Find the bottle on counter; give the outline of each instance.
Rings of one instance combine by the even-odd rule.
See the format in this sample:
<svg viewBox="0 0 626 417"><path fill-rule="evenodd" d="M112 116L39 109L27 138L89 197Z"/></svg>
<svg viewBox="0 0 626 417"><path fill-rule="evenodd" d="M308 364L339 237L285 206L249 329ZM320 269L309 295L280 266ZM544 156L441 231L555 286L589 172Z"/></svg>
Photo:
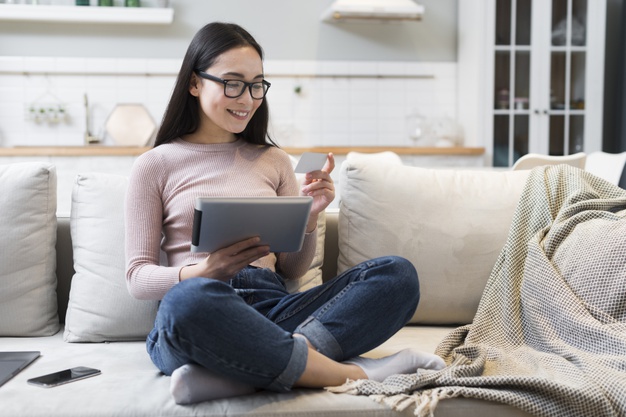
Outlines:
<svg viewBox="0 0 626 417"><path fill-rule="evenodd" d="M90 1L88 0L76 0L75 2L76 6L90 6Z"/></svg>
<svg viewBox="0 0 626 417"><path fill-rule="evenodd" d="M125 7L140 7L140 0L125 0Z"/></svg>

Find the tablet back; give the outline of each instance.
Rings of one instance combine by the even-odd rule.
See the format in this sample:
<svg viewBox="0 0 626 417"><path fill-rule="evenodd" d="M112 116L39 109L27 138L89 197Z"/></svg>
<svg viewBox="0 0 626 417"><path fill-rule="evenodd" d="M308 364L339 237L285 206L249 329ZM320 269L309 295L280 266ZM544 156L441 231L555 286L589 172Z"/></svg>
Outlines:
<svg viewBox="0 0 626 417"><path fill-rule="evenodd" d="M2 385L22 370L41 355L39 351L12 351L10 352L4 351L0 353L0 385Z"/></svg>
<svg viewBox="0 0 626 417"><path fill-rule="evenodd" d="M199 197L196 202L192 242L191 248L193 252L213 252L219 249L251 237L260 236L262 244L269 244L271 252L295 252L301 249L303 242L310 210L313 199L309 197Z"/></svg>

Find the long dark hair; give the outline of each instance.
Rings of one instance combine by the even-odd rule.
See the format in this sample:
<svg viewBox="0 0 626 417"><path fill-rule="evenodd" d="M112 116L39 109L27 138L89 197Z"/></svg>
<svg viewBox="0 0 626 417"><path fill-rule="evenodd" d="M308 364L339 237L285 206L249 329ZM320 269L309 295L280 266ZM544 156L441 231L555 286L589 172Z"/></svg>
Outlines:
<svg viewBox="0 0 626 417"><path fill-rule="evenodd" d="M206 25L196 33L188 48L180 69L172 95L163 117L161 125L156 136L155 147L196 131L199 126L200 115L197 98L189 94L189 83L194 72L199 68L203 69L211 67L218 56L232 48L244 46L251 46L257 51L262 60L264 56L262 48L248 32L238 25L230 23L215 22ZM244 130L236 135L249 143L277 146L268 135L269 108L265 98Z"/></svg>

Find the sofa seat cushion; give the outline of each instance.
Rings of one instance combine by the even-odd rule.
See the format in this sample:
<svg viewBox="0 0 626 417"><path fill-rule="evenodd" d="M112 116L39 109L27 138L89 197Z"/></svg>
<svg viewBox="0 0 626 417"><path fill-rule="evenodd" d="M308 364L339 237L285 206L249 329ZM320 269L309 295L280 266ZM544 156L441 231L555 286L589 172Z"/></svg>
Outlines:
<svg viewBox="0 0 626 417"><path fill-rule="evenodd" d="M150 361L143 342L129 342L70 344L63 342L62 331L53 336L37 338L2 338L1 343L5 350L40 350L43 355L23 371L0 388L0 417L77 417L128 416L139 417L166 416L170 417L205 416L237 416L272 417L278 415L285 417L311 416L328 417L355 416L388 417L413 416L412 408L399 413L366 397L332 393L319 389L296 389L289 393L280 394L264 391L252 395L184 406L176 405L169 393L170 378L162 375ZM454 399L444 401L437 407L437 417L486 417L529 416L509 406L476 400ZM410 346L424 350L429 350L452 329L443 327L408 327L403 329L385 344L382 349L399 349ZM94 367L103 371L101 375L49 389L32 386L26 383L27 379L75 366ZM367 355L377 357L390 352L376 349Z"/></svg>
<svg viewBox="0 0 626 417"><path fill-rule="evenodd" d="M529 171L468 170L428 169L359 158L343 162L340 175L339 249L338 266L339 273L367 259L389 255L401 256L411 261L417 269L420 283L421 301L411 322L423 324L455 324L472 322L484 288L499 253L504 245L515 208Z"/></svg>
<svg viewBox="0 0 626 417"><path fill-rule="evenodd" d="M43 162L27 162L0 166L0 214L3 218L0 222L0 336L44 336L56 333L60 327L57 313L56 280L55 268L56 262L56 190L57 182L55 169L51 164Z"/></svg>

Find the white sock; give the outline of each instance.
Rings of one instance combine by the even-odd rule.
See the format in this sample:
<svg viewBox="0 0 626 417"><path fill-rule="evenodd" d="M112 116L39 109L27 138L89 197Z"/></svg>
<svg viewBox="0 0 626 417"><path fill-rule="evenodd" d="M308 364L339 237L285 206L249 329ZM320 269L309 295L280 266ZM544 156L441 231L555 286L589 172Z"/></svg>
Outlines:
<svg viewBox="0 0 626 417"><path fill-rule="evenodd" d="M397 353L386 357L377 359L357 357L344 362L345 363L353 364L359 366L365 373L369 379L381 382L390 375L411 373L415 373L419 369L428 369L439 370L446 366L442 358L433 354L412 349L405 349Z"/></svg>
<svg viewBox="0 0 626 417"><path fill-rule="evenodd" d="M217 376L202 367L197 365L188 364L180 367L172 373L170 385L170 392L177 404L188 404L254 393L255 389L253 386L236 381Z"/></svg>

